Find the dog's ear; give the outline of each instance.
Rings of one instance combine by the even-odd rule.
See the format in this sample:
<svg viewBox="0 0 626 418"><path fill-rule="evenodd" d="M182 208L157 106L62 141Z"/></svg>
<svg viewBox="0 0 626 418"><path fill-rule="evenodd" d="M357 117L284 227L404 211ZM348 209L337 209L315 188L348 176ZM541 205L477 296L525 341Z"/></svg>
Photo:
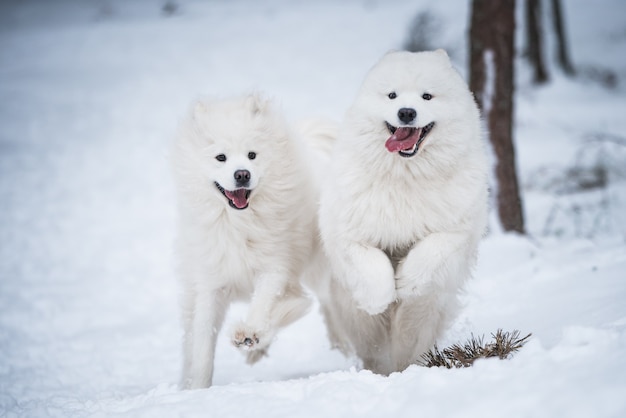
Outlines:
<svg viewBox="0 0 626 418"><path fill-rule="evenodd" d="M448 54L447 53L444 49L438 48L440 49L435 50L434 53L441 61L442 62L447 64L451 66L451 61Z"/></svg>
<svg viewBox="0 0 626 418"><path fill-rule="evenodd" d="M208 113L208 108L207 103L203 102L205 101L198 100L193 104L192 109L192 114L194 118L195 119L196 119L200 118L207 113Z"/></svg>
<svg viewBox="0 0 626 418"><path fill-rule="evenodd" d="M449 59L449 57L447 53L444 49L440 48L434 51L434 52L438 54L439 56L444 57L448 59Z"/></svg>
<svg viewBox="0 0 626 418"><path fill-rule="evenodd" d="M246 104L253 115L261 114L265 112L266 108L268 107L269 101L263 97L260 93L255 92L249 95L246 100Z"/></svg>

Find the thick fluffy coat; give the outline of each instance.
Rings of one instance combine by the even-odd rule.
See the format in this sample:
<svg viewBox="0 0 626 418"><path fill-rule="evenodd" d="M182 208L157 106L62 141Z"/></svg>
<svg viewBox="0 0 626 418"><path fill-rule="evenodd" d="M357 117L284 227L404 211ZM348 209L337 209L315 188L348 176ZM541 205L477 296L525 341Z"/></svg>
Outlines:
<svg viewBox="0 0 626 418"><path fill-rule="evenodd" d="M440 51L419 53L393 52L386 55L370 70L353 105L348 112L332 155L331 174L322 192L320 215L320 227L325 250L331 262L334 279L321 295L331 337L344 351L355 351L368 369L385 374L401 370L414 363L433 345L457 312L459 290L470 275L476 256L478 243L486 228L487 212L487 166L482 140L479 112L467 85L453 68L446 53Z"/></svg>
<svg viewBox="0 0 626 418"><path fill-rule="evenodd" d="M184 329L182 388L196 388L211 386L216 340L229 304L234 300L250 300L248 316L235 326L230 337L234 345L246 351L249 363L253 363L263 356L278 329L294 321L306 312L310 302L303 293L299 280L315 257L317 240L315 194L307 167L300 155L300 149L288 127L269 102L255 94L244 98L219 101L201 101L195 104L182 125L172 151L173 169L177 186L179 207L179 230L177 250L182 291L182 317Z"/></svg>

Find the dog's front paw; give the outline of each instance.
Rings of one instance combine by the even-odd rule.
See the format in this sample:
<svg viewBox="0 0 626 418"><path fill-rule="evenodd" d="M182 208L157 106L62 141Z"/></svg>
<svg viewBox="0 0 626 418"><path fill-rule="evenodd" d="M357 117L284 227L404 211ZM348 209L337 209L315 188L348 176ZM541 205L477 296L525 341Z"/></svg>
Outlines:
<svg viewBox="0 0 626 418"><path fill-rule="evenodd" d="M244 323L239 323L234 329L231 340L234 346L242 351L246 357L246 362L249 364L253 364L262 358L267 355L267 347L269 343L268 339L262 331L249 326Z"/></svg>
<svg viewBox="0 0 626 418"><path fill-rule="evenodd" d="M248 333L242 330L240 330L235 332L232 339L232 343L238 348L246 350L253 350L255 346L259 344L260 341L258 337L255 333Z"/></svg>
<svg viewBox="0 0 626 418"><path fill-rule="evenodd" d="M430 279L420 269L411 267L410 263L403 262L399 265L395 281L396 292L398 299L405 299L425 294L430 283Z"/></svg>
<svg viewBox="0 0 626 418"><path fill-rule="evenodd" d="M412 277L404 277L400 276L396 278L396 291L398 299L406 299L412 297L418 296L424 293L427 286L422 281L416 280Z"/></svg>
<svg viewBox="0 0 626 418"><path fill-rule="evenodd" d="M384 312L387 308L396 298L396 291L394 283L393 268L389 262L385 259L385 263L381 263L368 266L368 270L362 269L359 273L359 279L353 291L353 297L358 307L371 315L375 315Z"/></svg>
<svg viewBox="0 0 626 418"><path fill-rule="evenodd" d="M265 340L263 332L242 322L242 323L237 324L233 330L231 340L234 346L245 351L250 351L263 349L269 344Z"/></svg>

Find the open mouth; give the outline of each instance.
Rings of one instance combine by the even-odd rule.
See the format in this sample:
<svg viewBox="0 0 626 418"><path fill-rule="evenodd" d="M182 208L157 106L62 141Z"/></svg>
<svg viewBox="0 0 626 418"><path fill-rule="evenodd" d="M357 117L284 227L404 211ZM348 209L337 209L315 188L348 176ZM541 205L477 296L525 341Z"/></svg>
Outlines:
<svg viewBox="0 0 626 418"><path fill-rule="evenodd" d="M387 128L391 134L385 144L386 147L389 152L398 152L399 155L403 157L411 157L415 155L419 149L420 146L434 126L436 122L432 122L423 127L412 127L408 126L402 127L396 127L386 122L385 123Z"/></svg>
<svg viewBox="0 0 626 418"><path fill-rule="evenodd" d="M249 200L252 190L243 188L235 189L237 190L231 191L227 190L218 183L214 182L215 185L222 194L228 199L229 205L235 209L240 210L246 209L249 204Z"/></svg>

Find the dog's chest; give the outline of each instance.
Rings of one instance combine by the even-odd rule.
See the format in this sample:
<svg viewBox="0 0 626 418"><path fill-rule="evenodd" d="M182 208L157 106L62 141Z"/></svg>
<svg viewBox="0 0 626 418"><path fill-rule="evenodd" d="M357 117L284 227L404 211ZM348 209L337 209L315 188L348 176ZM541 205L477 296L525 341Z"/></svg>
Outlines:
<svg viewBox="0 0 626 418"><path fill-rule="evenodd" d="M269 224L265 221L250 217L250 219L241 217L229 220L213 231L210 238L212 251L224 275L229 277L229 280L235 280L252 287L255 279L259 274L276 269L287 269L296 261L292 261L295 246L288 244L294 240L290 239L288 226L279 220Z"/></svg>
<svg viewBox="0 0 626 418"><path fill-rule="evenodd" d="M351 229L361 235L361 239L382 249L408 248L432 232L445 228L447 223L457 217L450 211L451 207L443 198L442 194L434 193L432 189L424 187L409 181L392 182L387 179L374 179L369 187L365 192L357 193L351 197L354 209L349 221L352 225Z"/></svg>

